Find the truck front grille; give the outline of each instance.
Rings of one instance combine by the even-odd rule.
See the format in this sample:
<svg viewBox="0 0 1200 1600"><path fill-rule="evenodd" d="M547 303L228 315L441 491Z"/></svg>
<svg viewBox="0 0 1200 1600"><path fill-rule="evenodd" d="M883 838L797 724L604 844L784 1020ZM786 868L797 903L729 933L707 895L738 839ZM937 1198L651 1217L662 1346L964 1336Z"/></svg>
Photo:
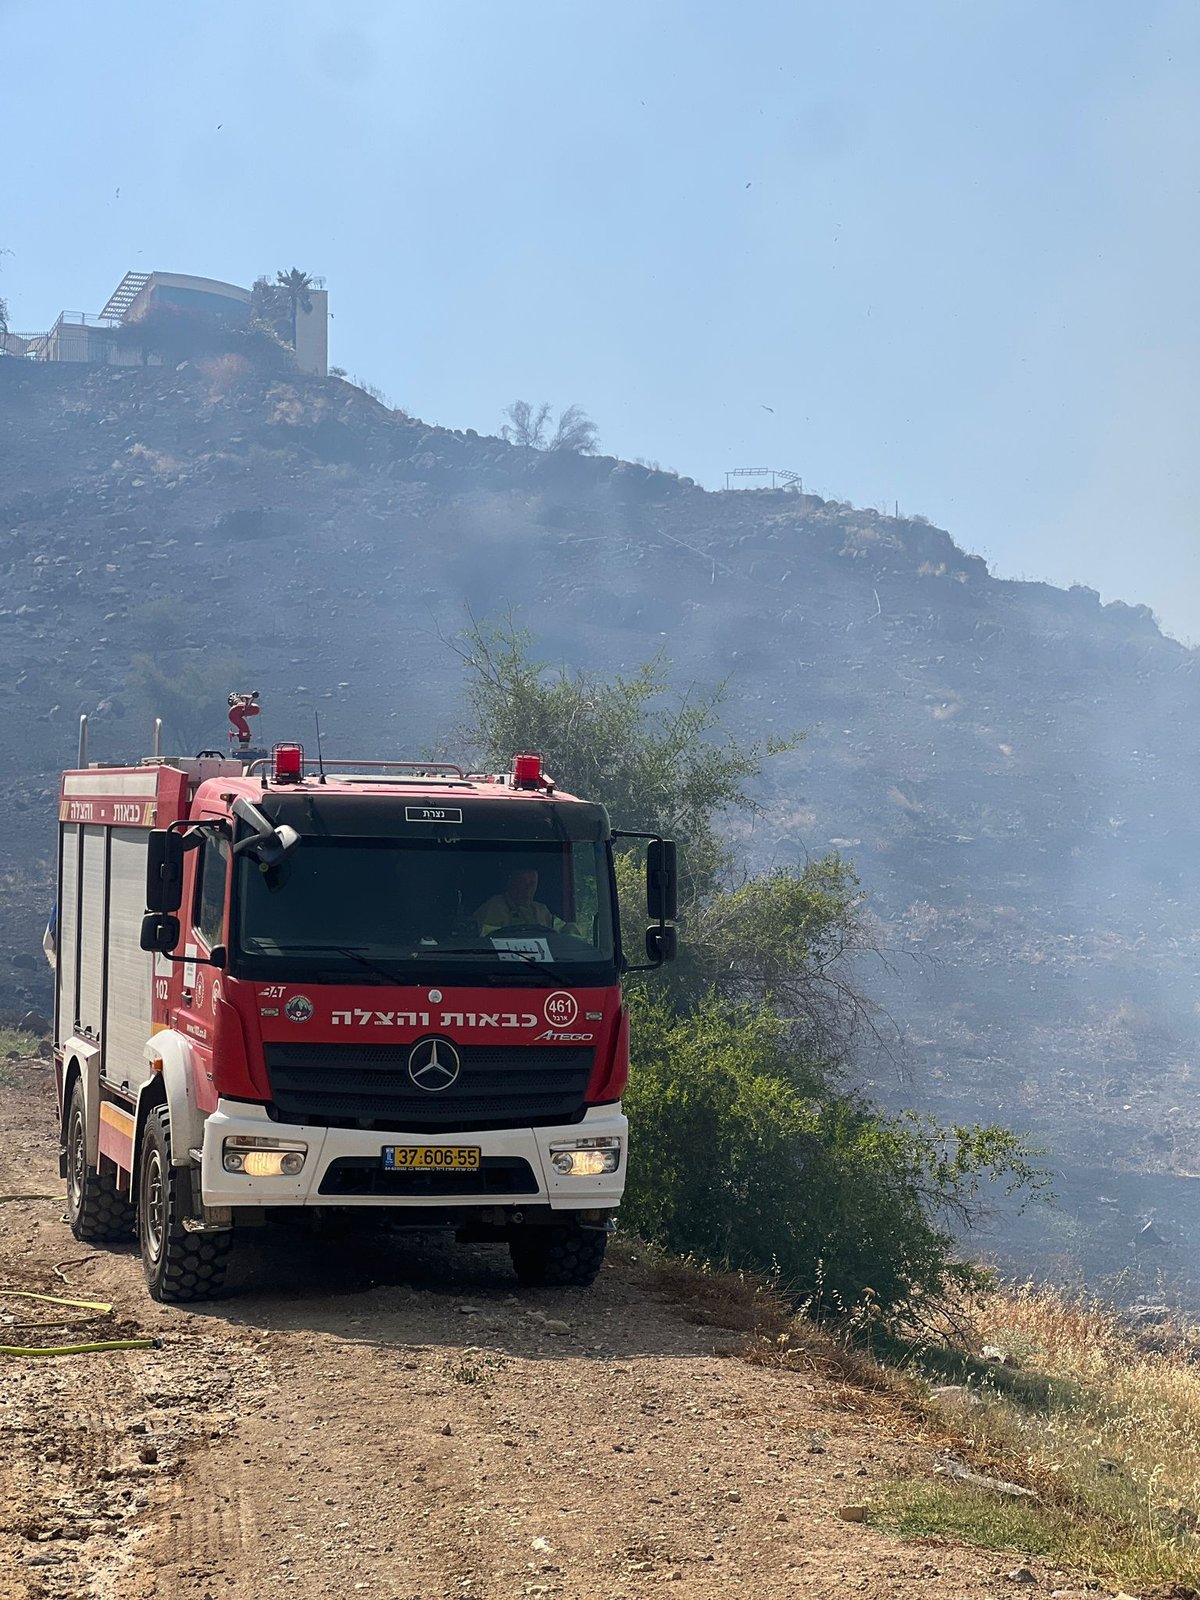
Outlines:
<svg viewBox="0 0 1200 1600"><path fill-rule="evenodd" d="M383 1168L380 1158L342 1157L331 1163L322 1180L319 1191L322 1196L337 1197L420 1197L449 1200L457 1198L478 1199L490 1196L517 1196L538 1194L538 1183L528 1162L521 1158L484 1156L478 1170L461 1172L412 1170L390 1171Z"/></svg>
<svg viewBox="0 0 1200 1600"><path fill-rule="evenodd" d="M590 1048L457 1046L462 1068L456 1083L438 1093L425 1092L411 1081L407 1068L412 1045L332 1045L288 1042L266 1044L264 1051L275 1117L283 1122L384 1131L453 1132L572 1123L583 1118L594 1053Z"/></svg>

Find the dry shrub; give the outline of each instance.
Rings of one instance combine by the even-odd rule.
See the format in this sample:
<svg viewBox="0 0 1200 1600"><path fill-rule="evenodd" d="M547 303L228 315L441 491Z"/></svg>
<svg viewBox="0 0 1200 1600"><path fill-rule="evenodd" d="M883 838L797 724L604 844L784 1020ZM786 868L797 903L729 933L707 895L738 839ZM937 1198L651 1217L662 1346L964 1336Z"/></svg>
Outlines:
<svg viewBox="0 0 1200 1600"><path fill-rule="evenodd" d="M699 1325L717 1327L773 1339L790 1326L794 1314L776 1286L766 1278L747 1272L718 1269L693 1257L677 1257L651 1244L614 1240L613 1257L636 1269L640 1281L678 1307L685 1319Z"/></svg>
<svg viewBox="0 0 1200 1600"><path fill-rule="evenodd" d="M182 470L182 464L174 457L139 442L129 447L127 454L131 466L136 469L148 471L159 477L174 477Z"/></svg>
<svg viewBox="0 0 1200 1600"><path fill-rule="evenodd" d="M930 1422L936 1422L921 1386L903 1372L883 1365L855 1344L853 1331L793 1315L786 1330L772 1337L760 1336L742 1352L742 1359L753 1366L814 1376L827 1387L826 1401L832 1409L854 1412L910 1436L915 1423L928 1438Z"/></svg>
<svg viewBox="0 0 1200 1600"><path fill-rule="evenodd" d="M250 361L244 356L234 353L228 353L201 359L194 364L208 384L211 399L223 399L239 391L251 376L254 370Z"/></svg>
<svg viewBox="0 0 1200 1600"><path fill-rule="evenodd" d="M288 383L277 383L268 391L267 400L272 408L268 417L268 425L301 428L314 426L323 420L330 412L329 402L325 395L306 396Z"/></svg>

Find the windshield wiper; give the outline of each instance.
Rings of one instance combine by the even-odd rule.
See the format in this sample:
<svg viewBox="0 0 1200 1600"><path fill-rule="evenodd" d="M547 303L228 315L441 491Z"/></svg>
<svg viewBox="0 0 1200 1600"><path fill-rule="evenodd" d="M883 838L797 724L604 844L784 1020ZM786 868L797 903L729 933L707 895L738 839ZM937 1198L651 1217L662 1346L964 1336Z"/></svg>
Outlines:
<svg viewBox="0 0 1200 1600"><path fill-rule="evenodd" d="M400 981L396 974L372 961L361 953L361 948L329 943L306 943L302 944L275 945L277 949L285 953L316 951L333 952L344 956L379 976L388 983L394 985Z"/></svg>

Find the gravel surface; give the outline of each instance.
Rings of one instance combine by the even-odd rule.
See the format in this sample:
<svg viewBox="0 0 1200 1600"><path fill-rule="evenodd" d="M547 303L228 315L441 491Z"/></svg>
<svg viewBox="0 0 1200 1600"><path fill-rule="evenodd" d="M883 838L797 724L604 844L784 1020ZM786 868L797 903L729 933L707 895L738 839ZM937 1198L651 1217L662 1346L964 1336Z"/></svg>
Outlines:
<svg viewBox="0 0 1200 1600"><path fill-rule="evenodd" d="M57 1199L0 1203L0 1344L148 1333L160 1349L4 1363L0 1385L0 1600L211 1600L276 1593L302 1600L554 1597L727 1596L885 1596L972 1600L1011 1593L1014 1556L929 1541L903 1543L855 1516L885 1474L932 1468L933 1447L852 1413L820 1377L770 1370L735 1359L741 1335L693 1322L650 1273L629 1262L606 1269L594 1291L517 1293L503 1252L453 1249L432 1238L316 1239L275 1230L242 1247L226 1298L199 1310L156 1307L146 1296L134 1245L93 1252L70 1238ZM52 1079L44 1066L22 1065L0 1089L0 1193L57 1195ZM73 1314L13 1298L14 1289L114 1302L114 1318L66 1329L52 1319ZM1069 1590L1069 1579L1036 1566L1032 1593Z"/></svg>

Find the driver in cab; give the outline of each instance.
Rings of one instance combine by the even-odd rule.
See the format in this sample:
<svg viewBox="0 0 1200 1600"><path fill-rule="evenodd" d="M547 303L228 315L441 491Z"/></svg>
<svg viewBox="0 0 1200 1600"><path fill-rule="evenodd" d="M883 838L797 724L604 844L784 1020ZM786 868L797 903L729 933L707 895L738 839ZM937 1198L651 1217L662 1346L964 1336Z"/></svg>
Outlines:
<svg viewBox="0 0 1200 1600"><path fill-rule="evenodd" d="M578 934L577 926L557 919L546 905L537 900L538 872L535 867L521 866L509 871L503 892L494 895L478 907L473 916L482 936L486 937L510 927L542 927L552 931Z"/></svg>

